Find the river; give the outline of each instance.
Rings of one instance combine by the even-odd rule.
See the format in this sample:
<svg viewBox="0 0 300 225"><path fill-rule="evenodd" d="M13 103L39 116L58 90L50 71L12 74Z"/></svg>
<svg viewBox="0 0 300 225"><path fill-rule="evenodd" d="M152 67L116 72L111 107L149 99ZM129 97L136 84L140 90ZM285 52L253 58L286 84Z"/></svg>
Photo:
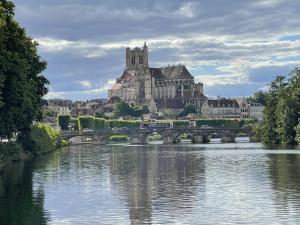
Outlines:
<svg viewBox="0 0 300 225"><path fill-rule="evenodd" d="M209 225L226 224L247 224L251 225L266 224L300 224L300 150L282 149L269 149L261 144L240 142L241 143L225 144L216 143L206 144L198 144L182 143L178 145L164 145L156 143L143 146L123 145L81 145L68 147L26 162L16 163L5 168L0 173L0 225L70 224L74 225L93 224L201 224Z"/></svg>

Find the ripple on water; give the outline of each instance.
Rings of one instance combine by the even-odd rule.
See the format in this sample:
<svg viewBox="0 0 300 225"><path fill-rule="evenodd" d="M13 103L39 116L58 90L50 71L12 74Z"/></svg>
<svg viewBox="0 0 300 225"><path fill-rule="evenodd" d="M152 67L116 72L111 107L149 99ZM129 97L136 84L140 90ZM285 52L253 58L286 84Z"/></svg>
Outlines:
<svg viewBox="0 0 300 225"><path fill-rule="evenodd" d="M37 218L50 224L183 224L300 224L300 155L298 150L276 150L268 149L261 144L245 143L197 145L186 143L178 145L169 145L153 144L145 146L119 145L99 146L85 145L66 148L61 151L41 157L35 161L23 164L2 173L0 178L0 219L5 218L9 221L15 220L15 224L21 224L21 219L36 221ZM9 207L11 205L18 208Z"/></svg>

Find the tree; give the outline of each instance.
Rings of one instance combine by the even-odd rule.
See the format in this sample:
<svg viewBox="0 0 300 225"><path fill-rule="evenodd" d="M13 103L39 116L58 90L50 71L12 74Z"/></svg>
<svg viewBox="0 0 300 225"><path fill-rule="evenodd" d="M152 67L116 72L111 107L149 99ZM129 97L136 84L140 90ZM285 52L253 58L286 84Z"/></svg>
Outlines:
<svg viewBox="0 0 300 225"><path fill-rule="evenodd" d="M123 101L120 101L116 106L114 111L114 115L117 117L127 116L136 117L140 117L144 114L148 114L149 113L149 109L148 106L144 105L145 106L138 106L130 105L127 103Z"/></svg>
<svg viewBox="0 0 300 225"><path fill-rule="evenodd" d="M263 105L266 105L267 93L260 91L259 91L255 93L254 92L254 96L247 98L247 102L250 103L259 103Z"/></svg>
<svg viewBox="0 0 300 225"><path fill-rule="evenodd" d="M281 92L282 94L284 89L287 85L284 76L277 76L274 81L272 81L270 86L270 90L267 96L266 107L264 111L264 118L262 126L263 132L263 141L268 144L279 144L280 142L278 135L276 110L278 101L279 101L279 96Z"/></svg>
<svg viewBox="0 0 300 225"><path fill-rule="evenodd" d="M129 104L123 101L119 102L116 106L114 111L114 115L117 117L127 116L130 115L131 117L132 113L132 109Z"/></svg>
<svg viewBox="0 0 300 225"><path fill-rule="evenodd" d="M296 144L297 140L295 127L297 127L300 116L300 70L296 68L290 72L288 80L282 76L278 76L271 84L269 93L267 94L266 107L264 111L264 118L262 126L263 141L267 143L274 144L280 144L284 145L291 144Z"/></svg>
<svg viewBox="0 0 300 225"><path fill-rule="evenodd" d="M295 139L298 144L300 144L300 120L299 122L296 128L295 127L296 134L296 138Z"/></svg>
<svg viewBox="0 0 300 225"><path fill-rule="evenodd" d="M96 110L95 117L100 118L105 118L105 114L103 110L98 110L97 112Z"/></svg>
<svg viewBox="0 0 300 225"><path fill-rule="evenodd" d="M57 117L58 123L62 131L63 130L69 130L71 122L71 116L67 114L59 114Z"/></svg>
<svg viewBox="0 0 300 225"><path fill-rule="evenodd" d="M46 67L46 62L40 59L37 53L37 42L33 41L32 38L27 36L25 31L14 19L14 4L7 0L0 0L0 84L0 96L1 100L0 115L0 137L3 136L11 137L15 133L27 134L27 136L33 121L40 120L42 117L41 109L43 96L48 92L46 86L48 83L47 79L40 74Z"/></svg>
<svg viewBox="0 0 300 225"><path fill-rule="evenodd" d="M299 145L300 145L300 120L299 122L295 130L296 130L296 140Z"/></svg>
<svg viewBox="0 0 300 225"><path fill-rule="evenodd" d="M179 113L179 116L182 117L186 116L191 113L197 113L197 110L195 106L193 105L189 105L191 104L187 105L186 105L182 112Z"/></svg>

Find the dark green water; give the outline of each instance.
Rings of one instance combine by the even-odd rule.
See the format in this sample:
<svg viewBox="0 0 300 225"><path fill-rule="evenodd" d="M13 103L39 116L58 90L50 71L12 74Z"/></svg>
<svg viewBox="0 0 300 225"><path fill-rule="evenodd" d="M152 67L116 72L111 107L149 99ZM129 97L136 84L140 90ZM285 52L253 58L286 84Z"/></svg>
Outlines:
<svg viewBox="0 0 300 225"><path fill-rule="evenodd" d="M268 150L263 145L250 143L195 145L187 144L178 145L116 146L92 146L86 145L71 147L41 157L33 161L11 165L0 173L0 225L66 224L209 224L213 225L220 224L292 224L300 224L300 150Z"/></svg>

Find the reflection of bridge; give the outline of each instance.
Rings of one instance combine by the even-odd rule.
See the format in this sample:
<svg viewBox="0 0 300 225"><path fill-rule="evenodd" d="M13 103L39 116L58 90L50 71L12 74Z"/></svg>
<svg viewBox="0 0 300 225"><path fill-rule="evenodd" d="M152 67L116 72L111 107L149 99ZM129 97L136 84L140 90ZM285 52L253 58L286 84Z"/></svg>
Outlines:
<svg viewBox="0 0 300 225"><path fill-rule="evenodd" d="M177 128L166 128L144 129L126 129L115 131L111 129L105 129L97 131L63 131L62 134L63 138L70 140L71 138L76 142L80 142L84 138L88 138L95 142L99 144L104 144L108 141L111 136L116 135L124 135L128 136L131 140L131 144L146 144L148 136L156 132L162 136L164 144L168 144L179 143L180 137L183 133L188 134L191 136L192 143L208 143L210 138L214 135L219 136L223 142L234 142L236 137L241 133L246 135L250 137L252 134L251 128L210 128L188 127L179 127Z"/></svg>

